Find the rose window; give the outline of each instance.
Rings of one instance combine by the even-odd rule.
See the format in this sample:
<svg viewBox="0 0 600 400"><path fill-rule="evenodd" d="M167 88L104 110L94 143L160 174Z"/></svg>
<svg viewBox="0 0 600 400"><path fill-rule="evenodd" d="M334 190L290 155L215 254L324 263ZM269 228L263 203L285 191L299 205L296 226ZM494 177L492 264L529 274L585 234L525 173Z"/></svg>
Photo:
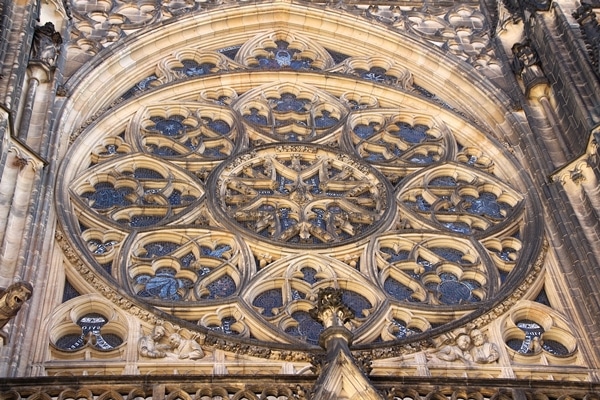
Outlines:
<svg viewBox="0 0 600 400"><path fill-rule="evenodd" d="M168 313L181 327L223 340L249 340L268 349L275 341L299 349L316 346L323 326L310 316L320 290L327 288L343 289L343 300L356 316L350 323L355 345L414 341L470 321L501 303L524 278L540 251L539 238L532 234L542 223L536 201L528 191L530 184L513 157L481 126L418 91L400 89L412 82L409 71L379 60L330 52L316 41L282 30L259 35L227 49L181 51L157 64L150 86L142 91L137 83L120 93L123 100L83 130L62 167L58 198L62 227L71 245L85 249L83 262L107 292L110 288L162 318ZM545 352L565 354L549 327L544 332L525 320L517 322L506 344L520 354L530 354L529 343L538 342ZM81 329L73 327L72 342L81 341ZM87 329L99 337L100 325ZM143 82L141 75L131 82Z"/></svg>

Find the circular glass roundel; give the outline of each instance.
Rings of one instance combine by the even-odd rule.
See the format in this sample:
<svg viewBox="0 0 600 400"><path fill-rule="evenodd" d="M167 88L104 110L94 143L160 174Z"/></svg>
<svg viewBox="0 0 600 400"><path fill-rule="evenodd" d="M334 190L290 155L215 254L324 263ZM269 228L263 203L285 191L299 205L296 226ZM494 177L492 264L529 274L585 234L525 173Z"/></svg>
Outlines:
<svg viewBox="0 0 600 400"><path fill-rule="evenodd" d="M372 167L344 153L312 145L268 145L243 154L224 163L214 174L216 196L210 197L225 222L255 237L277 243L281 246L333 246L362 238L376 231L382 224L390 220L389 215L395 210L387 205L392 199L391 188L386 179Z"/></svg>

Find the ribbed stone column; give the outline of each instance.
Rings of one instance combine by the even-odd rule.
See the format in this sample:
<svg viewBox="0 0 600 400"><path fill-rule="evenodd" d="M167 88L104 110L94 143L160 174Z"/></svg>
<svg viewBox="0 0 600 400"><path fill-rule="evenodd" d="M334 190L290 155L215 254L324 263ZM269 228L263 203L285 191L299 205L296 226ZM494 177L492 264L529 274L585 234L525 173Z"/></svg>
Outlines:
<svg viewBox="0 0 600 400"><path fill-rule="evenodd" d="M2 243L2 252L0 255L0 279L14 280L20 248L23 244L23 238L25 230L32 186L35 175L35 170L33 161L25 159L19 158L17 162L17 170L20 167L14 192L4 236Z"/></svg>
<svg viewBox="0 0 600 400"><path fill-rule="evenodd" d="M28 88L24 107L22 115L20 121L18 137L24 141L26 140L33 112L33 108L35 103L35 98L38 86L40 82L37 78L31 77L29 81L29 88Z"/></svg>
<svg viewBox="0 0 600 400"><path fill-rule="evenodd" d="M573 208L575 212L575 216L583 229L583 233L591 244L600 243L600 222L597 212L592 204L588 195L584 189L582 183L585 179L580 170L575 170L561 175L561 181ZM592 244L591 249L596 259L600 261L600 248Z"/></svg>
<svg viewBox="0 0 600 400"><path fill-rule="evenodd" d="M8 155L0 179L0 243L3 242L5 234L14 193L15 192L16 182L19 171L19 167L18 165L19 161L18 150L14 148L8 150Z"/></svg>
<svg viewBox="0 0 600 400"><path fill-rule="evenodd" d="M584 178L582 181L582 185L584 189L589 202L595 210L598 215L600 215L600 189L599 180L600 170L598 165L591 165L588 161L582 168L582 174Z"/></svg>

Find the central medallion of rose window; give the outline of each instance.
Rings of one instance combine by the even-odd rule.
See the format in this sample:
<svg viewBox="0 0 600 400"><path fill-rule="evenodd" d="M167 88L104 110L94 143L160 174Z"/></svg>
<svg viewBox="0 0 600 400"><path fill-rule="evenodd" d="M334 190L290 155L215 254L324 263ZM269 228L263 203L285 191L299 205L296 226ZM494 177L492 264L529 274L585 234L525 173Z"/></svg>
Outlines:
<svg viewBox="0 0 600 400"><path fill-rule="evenodd" d="M293 246L307 245L328 247L334 244L342 244L362 238L376 231L385 221L389 221L390 208L388 204L392 189L383 176L368 165L346 154L314 145L271 145L260 147L241 155L222 165L214 176L217 195L211 197L214 205L231 227L245 230L255 237Z"/></svg>

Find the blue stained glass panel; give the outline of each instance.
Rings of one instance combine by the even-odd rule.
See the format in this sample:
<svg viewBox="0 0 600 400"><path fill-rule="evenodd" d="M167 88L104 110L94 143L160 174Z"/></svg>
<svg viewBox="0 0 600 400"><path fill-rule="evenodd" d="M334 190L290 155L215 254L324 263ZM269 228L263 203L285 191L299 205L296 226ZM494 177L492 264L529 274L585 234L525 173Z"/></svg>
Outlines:
<svg viewBox="0 0 600 400"><path fill-rule="evenodd" d="M146 253L140 257L146 258L150 258L168 255L175 250L181 246L177 243L162 241L160 242L155 242L144 245L144 248L146 251Z"/></svg>
<svg viewBox="0 0 600 400"><path fill-rule="evenodd" d="M116 188L110 183L106 182L96 183L94 187L95 191L83 193L81 196L90 200L94 203L90 206L95 209L106 209L114 207L125 206L132 204L126 197L128 195L133 192L131 188Z"/></svg>
<svg viewBox="0 0 600 400"><path fill-rule="evenodd" d="M311 285L321 280L321 278L317 278L317 271L314 269L310 267L305 267L300 270L303 274L303 280L311 284Z"/></svg>
<svg viewBox="0 0 600 400"><path fill-rule="evenodd" d="M134 172L134 177L138 179L156 179L161 180L165 178L158 172L152 169L146 168L137 168Z"/></svg>
<svg viewBox="0 0 600 400"><path fill-rule="evenodd" d="M542 348L549 353L558 356L564 356L569 355L569 352L568 348L559 342L555 340L548 339L544 339L542 342Z"/></svg>
<svg viewBox="0 0 600 400"><path fill-rule="evenodd" d="M355 292L344 290L342 296L342 300L348 307L354 311L356 317L361 318L365 317L363 310L372 308L371 303L367 299L367 298Z"/></svg>
<svg viewBox="0 0 600 400"><path fill-rule="evenodd" d="M276 100L276 105L274 109L280 112L290 112L288 111L301 112L306 111L305 107L310 101L303 99L297 99L295 94L287 93L283 93L280 99Z"/></svg>
<svg viewBox="0 0 600 400"><path fill-rule="evenodd" d="M207 123L207 124L210 129L224 136L230 133L231 129L230 125L226 122L222 120L212 120Z"/></svg>
<svg viewBox="0 0 600 400"><path fill-rule="evenodd" d="M410 336L419 333L424 332L420 329L416 328L409 328L405 322L399 319L393 318L392 323L397 330L394 335L398 338L402 338Z"/></svg>
<svg viewBox="0 0 600 400"><path fill-rule="evenodd" d="M437 177L433 179L429 182L429 186L438 186L442 187L447 186L456 186L457 182L455 178L450 176L445 176L441 177Z"/></svg>
<svg viewBox="0 0 600 400"><path fill-rule="evenodd" d="M297 326L290 327L286 329L286 333L287 333L293 336L302 337L309 343L314 344L318 344L319 335L324 329L323 325L322 325L311 317L308 312L304 311L297 311L292 313L292 318L296 320L298 324Z"/></svg>
<svg viewBox="0 0 600 400"><path fill-rule="evenodd" d="M229 335L236 335L240 333L238 332L233 329L233 325L238 321L233 317L226 317L221 320L221 324L219 325L213 324L215 325L208 325L207 328L209 329Z"/></svg>
<svg viewBox="0 0 600 400"><path fill-rule="evenodd" d="M355 126L353 130L356 135L363 139L367 139L375 133L378 128L378 124L375 122L371 122L367 125L363 124L359 124Z"/></svg>
<svg viewBox="0 0 600 400"><path fill-rule="evenodd" d="M397 122L396 125L400 130L395 133L406 142L414 144L421 143L432 137L426 134L429 129L426 125L422 125L418 124L412 127L410 124L402 122Z"/></svg>
<svg viewBox="0 0 600 400"><path fill-rule="evenodd" d="M263 309L262 314L267 317L271 317L277 315L273 313L273 309L280 309L283 305L283 301L281 289L272 289L262 293L254 299L253 304L255 306Z"/></svg>
<svg viewBox="0 0 600 400"><path fill-rule="evenodd" d="M387 293L396 299L401 301L406 300L412 301L411 296L413 294L413 290L402 284L394 278L388 277L384 283L384 289L386 293Z"/></svg>
<svg viewBox="0 0 600 400"><path fill-rule="evenodd" d="M133 227L144 227L153 225L161 221L163 217L157 216L136 215L132 217L130 222L130 226Z"/></svg>
<svg viewBox="0 0 600 400"><path fill-rule="evenodd" d="M326 128L331 127L338 123L340 121L336 118L331 116L329 111L323 111L321 116L316 117L315 120L315 124L317 128Z"/></svg>
<svg viewBox="0 0 600 400"><path fill-rule="evenodd" d="M391 248L385 247L381 247L380 250L381 252L386 254L390 256L387 260L390 264L395 262L408 260L409 255L411 251L405 250L400 250L396 252Z"/></svg>
<svg viewBox="0 0 600 400"><path fill-rule="evenodd" d="M451 248L447 248L432 248L431 251L448 261L454 262L460 264L464 262L462 258L465 254L459 250Z"/></svg>
<svg viewBox="0 0 600 400"><path fill-rule="evenodd" d="M149 146L150 150L152 153L160 156L169 157L176 156L180 155L180 153L173 149L169 147L164 146L158 147L154 145L150 145L152 146Z"/></svg>
<svg viewBox="0 0 600 400"><path fill-rule="evenodd" d="M464 282L460 282L455 280L447 280L442 282L438 286L438 291L440 294L440 300L442 303L451 305L456 304L460 304L471 301L471 289Z"/></svg>
<svg viewBox="0 0 600 400"><path fill-rule="evenodd" d="M467 234L467 235L472 233L470 226L468 224L461 222L450 222L446 223L443 223L444 226L450 230L454 232L465 234Z"/></svg>
<svg viewBox="0 0 600 400"><path fill-rule="evenodd" d="M189 77L205 75L210 73L212 68L215 68L215 65L211 63L204 63L200 64L193 60L182 60L183 67L175 68L173 70L182 72L184 74Z"/></svg>
<svg viewBox="0 0 600 400"><path fill-rule="evenodd" d="M268 123L267 117L263 115L259 114L259 110L255 108L251 108L250 110L250 114L244 114L243 118L255 124L266 126Z"/></svg>
<svg viewBox="0 0 600 400"><path fill-rule="evenodd" d="M214 299L225 298L230 296L234 294L237 287L234 280L228 275L225 275L210 283L207 287L209 294L203 298L210 299Z"/></svg>

